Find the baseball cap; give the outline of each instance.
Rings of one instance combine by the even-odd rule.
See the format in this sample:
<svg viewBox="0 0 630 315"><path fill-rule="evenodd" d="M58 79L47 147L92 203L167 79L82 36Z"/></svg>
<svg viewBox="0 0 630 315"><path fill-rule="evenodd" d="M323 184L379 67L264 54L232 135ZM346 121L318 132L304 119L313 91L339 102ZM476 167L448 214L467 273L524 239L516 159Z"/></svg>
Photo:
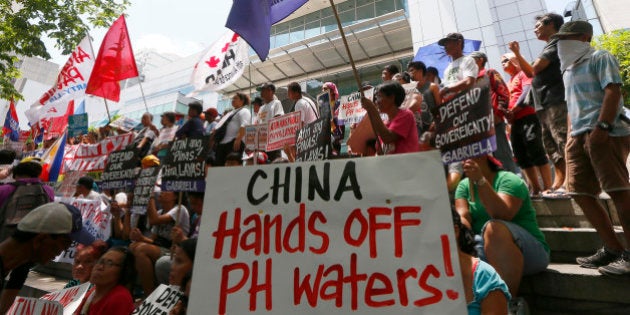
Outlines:
<svg viewBox="0 0 630 315"><path fill-rule="evenodd" d="M160 161L158 157L154 155L151 154L146 156L141 160L141 166L144 167L149 167L158 166L160 165Z"/></svg>
<svg viewBox="0 0 630 315"><path fill-rule="evenodd" d="M252 152L248 154L247 157L243 158L244 161L246 161L254 158L255 155L257 159L257 164L266 164L268 157L266 153L264 152Z"/></svg>
<svg viewBox="0 0 630 315"><path fill-rule="evenodd" d="M85 245L91 244L96 238L83 228L83 223L80 210L69 204L53 202L45 204L34 209L21 219L17 227L18 231L42 234L53 234L68 235L72 240Z"/></svg>
<svg viewBox="0 0 630 315"><path fill-rule="evenodd" d="M565 23L562 25L557 33L551 36L551 38L560 38L564 36L587 34L592 35L593 33L593 27L589 22L581 20L573 21Z"/></svg>
<svg viewBox="0 0 630 315"><path fill-rule="evenodd" d="M456 40L462 40L463 42L464 38L463 35L460 33L449 33L443 38L438 41L438 45L443 46L445 45L447 41Z"/></svg>
<svg viewBox="0 0 630 315"><path fill-rule="evenodd" d="M208 108L205 112L210 117L216 117L218 116L218 112L216 108L212 107Z"/></svg>
<svg viewBox="0 0 630 315"><path fill-rule="evenodd" d="M487 62L488 61L487 56L486 54L480 51L475 51L469 54L469 56L473 58L481 58L485 61Z"/></svg>
<svg viewBox="0 0 630 315"><path fill-rule="evenodd" d="M257 88L257 91L261 91L268 88L275 92L276 88L274 84L270 82L266 82Z"/></svg>
<svg viewBox="0 0 630 315"><path fill-rule="evenodd" d="M92 189L94 185L94 180L90 177L85 176L80 178L79 179L76 184L84 187L88 189Z"/></svg>

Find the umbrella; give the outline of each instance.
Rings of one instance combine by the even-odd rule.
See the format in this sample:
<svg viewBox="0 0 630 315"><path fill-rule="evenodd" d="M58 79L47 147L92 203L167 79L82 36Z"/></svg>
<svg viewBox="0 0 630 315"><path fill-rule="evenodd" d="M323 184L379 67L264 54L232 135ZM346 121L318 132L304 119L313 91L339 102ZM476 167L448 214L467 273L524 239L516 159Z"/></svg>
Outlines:
<svg viewBox="0 0 630 315"><path fill-rule="evenodd" d="M436 42L429 45L425 46L419 48L413 60L414 61L422 61L428 67L432 66L438 69L438 73L441 78L444 70L447 67L451 60L449 56L447 56L444 50L444 47L440 45ZM463 51L464 55L467 55L474 51L478 51L482 42L478 40L464 39L464 47Z"/></svg>

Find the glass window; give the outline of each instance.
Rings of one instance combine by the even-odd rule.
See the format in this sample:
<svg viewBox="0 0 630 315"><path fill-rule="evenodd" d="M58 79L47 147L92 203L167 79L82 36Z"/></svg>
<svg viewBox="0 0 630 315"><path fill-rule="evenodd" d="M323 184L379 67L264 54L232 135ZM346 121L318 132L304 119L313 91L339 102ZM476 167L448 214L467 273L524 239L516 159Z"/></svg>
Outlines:
<svg viewBox="0 0 630 315"><path fill-rule="evenodd" d="M357 8L357 21L359 22L363 20L370 19L375 17L374 10L374 5L372 4L370 5L363 6Z"/></svg>
<svg viewBox="0 0 630 315"><path fill-rule="evenodd" d="M337 29L337 24L336 20L334 16L330 17L329 17L322 19L322 26L323 32L329 32L333 30Z"/></svg>
<svg viewBox="0 0 630 315"><path fill-rule="evenodd" d="M374 0L356 0L356 6L358 7L369 4L373 6Z"/></svg>
<svg viewBox="0 0 630 315"><path fill-rule="evenodd" d="M291 30L292 29L297 28L304 28L304 17L299 17L289 21Z"/></svg>
<svg viewBox="0 0 630 315"><path fill-rule="evenodd" d="M387 14L395 11L395 4L393 1L389 0L380 0L375 2L376 16L379 16Z"/></svg>
<svg viewBox="0 0 630 315"><path fill-rule="evenodd" d="M299 28L292 28L290 34L290 42L293 43L304 39L305 37L303 26Z"/></svg>
<svg viewBox="0 0 630 315"><path fill-rule="evenodd" d="M334 14L332 8L329 6L327 6L320 11L322 19L323 18L330 17L330 16L334 16Z"/></svg>
<svg viewBox="0 0 630 315"><path fill-rule="evenodd" d="M275 46L273 47L280 47L289 44L289 33L288 31L284 33L276 35L275 40Z"/></svg>
<svg viewBox="0 0 630 315"><path fill-rule="evenodd" d="M314 37L321 34L320 27L320 21L318 20L306 24L305 27L305 38L309 38Z"/></svg>
<svg viewBox="0 0 630 315"><path fill-rule="evenodd" d="M355 23L355 13L354 9L351 10L343 12L340 12L339 15L340 20L343 26L347 26Z"/></svg>

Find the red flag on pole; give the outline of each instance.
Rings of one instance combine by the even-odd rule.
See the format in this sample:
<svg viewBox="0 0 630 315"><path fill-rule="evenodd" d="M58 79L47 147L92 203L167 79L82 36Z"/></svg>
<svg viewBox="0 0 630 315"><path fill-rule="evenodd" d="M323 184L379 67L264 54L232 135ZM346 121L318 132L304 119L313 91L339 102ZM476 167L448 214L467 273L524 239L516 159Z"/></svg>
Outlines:
<svg viewBox="0 0 630 315"><path fill-rule="evenodd" d="M98 55L86 89L86 94L98 96L118 102L120 98L120 85L119 81L139 76L131 45L125 20L124 15L121 15L112 25L106 34L100 47Z"/></svg>

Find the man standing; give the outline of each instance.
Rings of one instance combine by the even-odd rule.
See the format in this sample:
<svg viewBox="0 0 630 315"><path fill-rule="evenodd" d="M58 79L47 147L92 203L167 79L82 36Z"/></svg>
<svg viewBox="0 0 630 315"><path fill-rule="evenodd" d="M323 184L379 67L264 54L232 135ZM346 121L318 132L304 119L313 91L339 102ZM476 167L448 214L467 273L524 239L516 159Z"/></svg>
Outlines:
<svg viewBox="0 0 630 315"><path fill-rule="evenodd" d="M449 33L447 36L439 40L438 44L444 47L446 54L452 58L452 62L447 67L444 72L444 78L443 82L444 86L440 91L440 95L443 99L447 95L451 96L459 92L467 89L473 86L478 74L478 67L473 58L463 55L464 39L463 35L459 33Z"/></svg>
<svg viewBox="0 0 630 315"><path fill-rule="evenodd" d="M259 90L264 103L260 108L257 117L257 124L262 124L266 125L271 118L279 116L284 115L284 110L281 103L275 95L276 87L271 83L265 83L259 87L258 91ZM272 161L281 156L281 150L277 150L275 151L267 152L268 158Z"/></svg>
<svg viewBox="0 0 630 315"><path fill-rule="evenodd" d="M558 40L558 50L566 93L571 131L567 144L567 188L603 240L604 247L592 256L576 258L579 265L588 268L598 268L600 273L612 275L630 275L630 250L624 248L615 235L612 224L607 213L596 198L602 189L610 195L616 207L624 232L626 243L630 247L630 186L628 172L625 163L630 152L630 125L622 121L623 107L620 88L622 83L618 60L606 50L594 50L590 45L593 32L592 25L584 20L565 23L553 37Z"/></svg>
<svg viewBox="0 0 630 315"><path fill-rule="evenodd" d="M542 197L555 198L565 198L566 194L563 187L565 181L566 165L564 157L567 135L567 105L565 101L565 94L560 67L560 61L558 57L557 38L552 38L564 23L563 17L552 12L536 17L535 32L538 39L547 42L545 47L537 59L530 65L520 53L519 43L515 41L509 43L509 48L515 55L523 72L532 79L532 85L536 111L540 121L542 130L542 137L545 148L554 165L555 176L551 191L544 192Z"/></svg>
<svg viewBox="0 0 630 315"><path fill-rule="evenodd" d="M288 87L288 95L289 99L295 101L292 111L298 112L297 111L301 112L302 126L309 124L318 119L319 115L317 111L317 107L308 99L303 97L301 87L298 82L292 82Z"/></svg>
<svg viewBox="0 0 630 315"><path fill-rule="evenodd" d="M204 132L203 123L200 116L203 111L202 103L196 101L189 103L189 107L188 114L189 118L183 126L176 131L175 137L178 139L197 137L203 136Z"/></svg>
<svg viewBox="0 0 630 315"><path fill-rule="evenodd" d="M510 97L508 88L500 74L493 68L486 69L485 66L488 60L486 54L480 51L476 51L468 55L474 59L479 70L478 79L481 79L487 76L489 83L494 119L494 123L497 147L497 149L493 154L502 164L504 169L514 173L518 173L510 145L507 140L505 117L505 113L508 109L509 97Z"/></svg>

